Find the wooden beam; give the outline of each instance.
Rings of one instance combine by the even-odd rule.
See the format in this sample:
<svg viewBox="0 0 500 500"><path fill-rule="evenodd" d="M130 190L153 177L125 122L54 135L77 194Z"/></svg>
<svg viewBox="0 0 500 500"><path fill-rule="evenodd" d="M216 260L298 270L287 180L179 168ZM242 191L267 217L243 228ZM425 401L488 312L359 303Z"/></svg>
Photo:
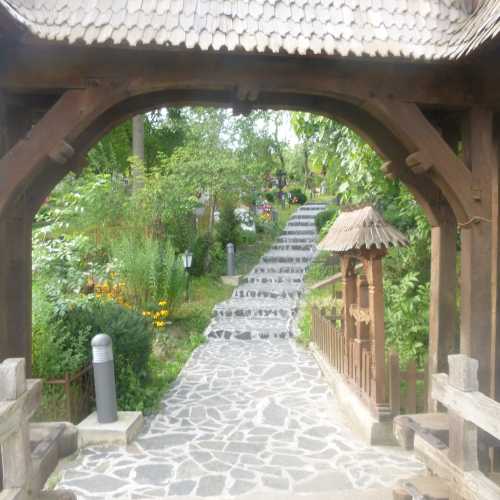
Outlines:
<svg viewBox="0 0 500 500"><path fill-rule="evenodd" d="M370 99L364 103L364 108L368 110L390 129L406 147L409 151L414 153L418 152L418 157L423 160L425 165L430 165L434 167L428 173L429 177L439 186L459 221L464 222L474 215L484 215L487 211L487 203L478 203L473 200L471 172L441 136L415 104L387 99Z"/></svg>
<svg viewBox="0 0 500 500"><path fill-rule="evenodd" d="M379 60L375 61L338 58L222 53L179 50L152 50L144 48L119 48L68 46L41 43L10 48L3 51L3 62L0 74L0 86L13 90L42 89L65 89L86 88L98 82L126 81L132 78L138 78L152 89L183 88L237 88L242 85L256 90L306 92L321 95L342 95L360 99L372 97L391 98L420 103L463 108L476 100L480 101L488 99L490 94L483 92L474 92L467 70L458 65L415 63ZM489 73L484 72L475 74L478 78Z"/></svg>

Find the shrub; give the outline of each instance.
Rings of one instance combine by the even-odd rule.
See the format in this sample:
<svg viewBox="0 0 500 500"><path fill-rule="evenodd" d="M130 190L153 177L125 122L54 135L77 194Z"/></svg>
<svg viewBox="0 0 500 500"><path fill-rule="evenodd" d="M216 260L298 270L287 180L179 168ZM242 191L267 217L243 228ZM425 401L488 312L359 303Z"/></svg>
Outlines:
<svg viewBox="0 0 500 500"><path fill-rule="evenodd" d="M316 215L315 219L315 223L316 229L318 233L323 229L323 227L338 215L338 211L337 207L332 206L321 212Z"/></svg>
<svg viewBox="0 0 500 500"><path fill-rule="evenodd" d="M121 280L127 284L124 294L128 302L144 309L150 308L161 300L167 299L172 310L185 288L186 275L181 257L176 255L173 247L169 241L159 241L151 238L134 235L127 235L114 242L112 246L113 256L119 264L118 269Z"/></svg>
<svg viewBox="0 0 500 500"><path fill-rule="evenodd" d="M235 206L232 201L226 200L222 205L220 213L220 219L217 225L217 238L223 250L225 250L227 244L231 242L236 246L238 244L240 228L240 224L235 212Z"/></svg>
<svg viewBox="0 0 500 500"><path fill-rule="evenodd" d="M303 204L307 201L307 197L304 192L300 189L298 188L294 188L296 189L291 189L289 192L290 196L290 200L292 204L298 204L302 205Z"/></svg>
<svg viewBox="0 0 500 500"><path fill-rule="evenodd" d="M210 246L211 242L209 234L204 234L197 236L193 243L192 250L193 257L192 258L192 266L190 271L193 276L199 276L203 275L206 271L207 267L207 259Z"/></svg>
<svg viewBox="0 0 500 500"><path fill-rule="evenodd" d="M61 347L69 352L85 353L85 357L82 367L91 361L91 349L90 345L92 337L100 333L105 333L111 337L113 344L114 359L118 405L121 410L144 410L151 407L155 404L151 394L142 390L150 380L149 360L152 348L152 340L153 332L149 320L134 311L123 307L111 301L90 300L82 303L67 312L57 319L57 323L63 327L60 336ZM54 360L58 361L59 353L54 353Z"/></svg>

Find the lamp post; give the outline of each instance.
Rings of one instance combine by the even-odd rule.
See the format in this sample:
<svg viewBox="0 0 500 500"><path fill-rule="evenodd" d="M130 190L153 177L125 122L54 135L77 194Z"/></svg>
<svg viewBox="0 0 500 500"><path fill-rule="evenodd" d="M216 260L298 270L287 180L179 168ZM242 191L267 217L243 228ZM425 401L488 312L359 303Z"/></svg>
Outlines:
<svg viewBox="0 0 500 500"><path fill-rule="evenodd" d="M186 250L183 255L183 260L184 268L187 274L186 295L186 301L189 301L189 291L191 275L190 274L190 269L192 265L192 252L187 249Z"/></svg>
<svg viewBox="0 0 500 500"><path fill-rule="evenodd" d="M286 185L286 172L281 169L277 171L276 176L278 181L279 197L281 203L283 209L285 205L285 201L283 193L283 189Z"/></svg>

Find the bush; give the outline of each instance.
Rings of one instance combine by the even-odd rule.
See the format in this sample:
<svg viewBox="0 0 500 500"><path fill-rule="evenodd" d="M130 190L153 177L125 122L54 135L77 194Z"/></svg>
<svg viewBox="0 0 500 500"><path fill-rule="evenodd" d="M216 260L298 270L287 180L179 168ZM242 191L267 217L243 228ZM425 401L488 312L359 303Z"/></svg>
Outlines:
<svg viewBox="0 0 500 500"><path fill-rule="evenodd" d="M240 224L235 212L235 205L230 201L225 201L221 208L220 215L220 219L217 225L217 238L224 252L228 243L232 243L236 246L239 240Z"/></svg>
<svg viewBox="0 0 500 500"><path fill-rule="evenodd" d="M62 327L59 340L63 349L69 352L85 354L82 367L91 361L91 338L100 333L104 333L112 337L114 358L118 405L121 410L143 410L153 407L156 402L152 394L145 389L151 379L149 361L152 348L153 331L149 320L132 310L123 307L111 301L88 300L69 310L55 321ZM59 358L59 353L54 353L55 363Z"/></svg>
<svg viewBox="0 0 500 500"><path fill-rule="evenodd" d="M307 197L304 192L300 189L298 188L294 188L296 189L291 189L289 192L290 196L290 200L292 204L298 204L302 205L303 204L307 201Z"/></svg>
<svg viewBox="0 0 500 500"><path fill-rule="evenodd" d="M315 224L317 232L320 233L323 227L338 215L338 207L330 207L325 210L317 214L315 218Z"/></svg>
<svg viewBox="0 0 500 500"><path fill-rule="evenodd" d="M192 259L192 266L190 272L193 276L201 276L207 271L208 259L209 250L211 245L211 240L209 234L202 234L197 237L194 241L192 249L193 258Z"/></svg>
<svg viewBox="0 0 500 500"><path fill-rule="evenodd" d="M126 300L136 306L146 309L150 308L161 300L168 300L171 311L185 289L186 275L181 257L176 255L172 244L168 241L158 241L151 238L134 235L127 235L114 242L112 249L113 256L118 263L118 270L121 281L125 282L126 286L124 293Z"/></svg>

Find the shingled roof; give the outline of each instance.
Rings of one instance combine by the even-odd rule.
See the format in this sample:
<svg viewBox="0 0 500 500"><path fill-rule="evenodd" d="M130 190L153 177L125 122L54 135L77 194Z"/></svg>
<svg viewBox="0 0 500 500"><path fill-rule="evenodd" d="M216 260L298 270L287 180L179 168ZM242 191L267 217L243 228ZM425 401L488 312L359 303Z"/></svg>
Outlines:
<svg viewBox="0 0 500 500"><path fill-rule="evenodd" d="M372 206L366 206L361 208L343 211L337 218L324 238L319 245L320 249L339 253L343 253L358 250L375 248L380 249L387 249L390 247L405 246L408 242L405 236L399 231L391 225L387 223L376 209Z"/></svg>
<svg viewBox="0 0 500 500"><path fill-rule="evenodd" d="M469 53L500 33L500 2L496 0L479 0L479 7L468 13L467 0L0 0L0 9L31 35L42 40L95 45L155 46L190 49L239 51L260 53L309 54L329 56L373 57L390 57L431 60L458 58Z"/></svg>

